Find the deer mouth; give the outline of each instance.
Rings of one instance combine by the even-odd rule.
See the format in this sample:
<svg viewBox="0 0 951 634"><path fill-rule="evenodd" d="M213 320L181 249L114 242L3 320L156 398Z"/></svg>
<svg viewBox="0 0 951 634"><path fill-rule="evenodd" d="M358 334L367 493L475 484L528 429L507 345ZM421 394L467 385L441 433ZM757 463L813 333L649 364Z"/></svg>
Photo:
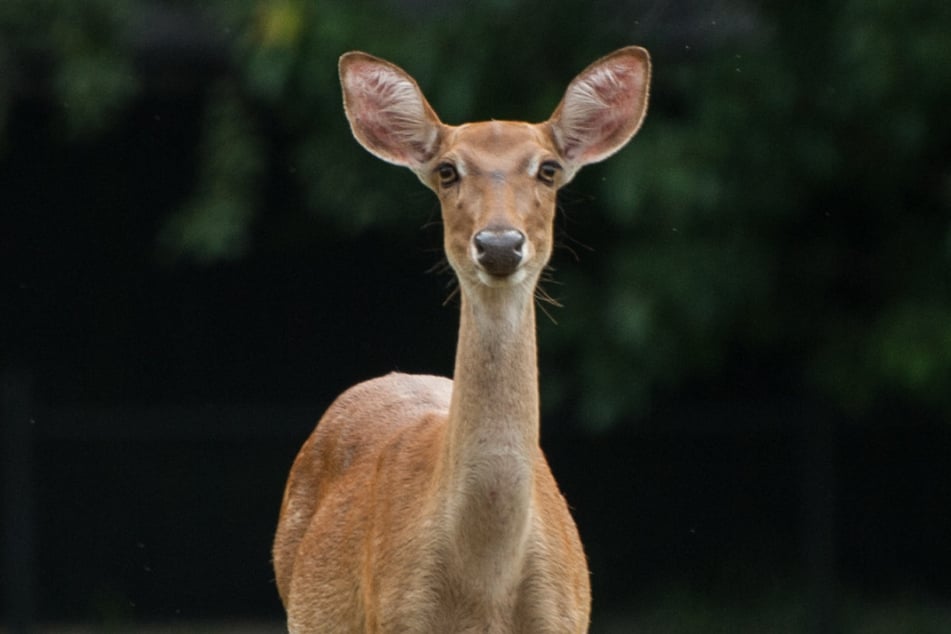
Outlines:
<svg viewBox="0 0 951 634"><path fill-rule="evenodd" d="M476 277L482 285L492 288L500 288L511 287L520 285L526 280L528 273L526 269L522 267L507 275L502 276L491 274L481 267L476 269Z"/></svg>

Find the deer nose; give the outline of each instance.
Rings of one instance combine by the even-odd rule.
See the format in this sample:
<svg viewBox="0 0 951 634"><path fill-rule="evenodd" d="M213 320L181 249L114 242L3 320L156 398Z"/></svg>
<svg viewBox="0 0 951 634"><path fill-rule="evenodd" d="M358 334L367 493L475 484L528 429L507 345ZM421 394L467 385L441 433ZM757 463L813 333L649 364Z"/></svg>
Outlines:
<svg viewBox="0 0 951 634"><path fill-rule="evenodd" d="M474 236L473 241L477 261L484 269L489 274L496 277L505 277L513 274L522 262L525 237L523 233L515 229L500 229L491 228L480 231Z"/></svg>

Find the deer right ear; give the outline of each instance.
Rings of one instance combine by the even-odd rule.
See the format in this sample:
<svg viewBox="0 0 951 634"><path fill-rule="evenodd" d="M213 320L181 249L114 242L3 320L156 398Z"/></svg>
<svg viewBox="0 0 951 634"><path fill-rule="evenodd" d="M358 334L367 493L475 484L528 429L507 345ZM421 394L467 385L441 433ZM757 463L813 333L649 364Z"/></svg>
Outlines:
<svg viewBox="0 0 951 634"><path fill-rule="evenodd" d="M570 83L562 100L549 121L556 142L564 157L574 169L606 158L623 147L639 128L646 114L650 76L650 59L646 50L634 45L614 52L593 63Z"/></svg>
<svg viewBox="0 0 951 634"><path fill-rule="evenodd" d="M442 125L413 78L396 65L362 52L348 52L339 59L339 71L343 92L345 112L355 138L370 152L385 161L417 170L433 158L439 146Z"/></svg>

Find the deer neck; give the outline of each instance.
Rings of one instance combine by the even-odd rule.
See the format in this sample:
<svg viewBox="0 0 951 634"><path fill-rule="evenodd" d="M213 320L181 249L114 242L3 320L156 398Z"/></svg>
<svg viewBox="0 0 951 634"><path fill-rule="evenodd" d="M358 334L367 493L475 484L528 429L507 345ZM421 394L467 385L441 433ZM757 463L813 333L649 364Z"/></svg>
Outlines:
<svg viewBox="0 0 951 634"><path fill-rule="evenodd" d="M487 574L505 576L501 568L518 564L524 546L531 514L534 465L539 456L539 403L533 293L523 287L483 288L468 293L463 286L460 325L445 460L449 518L467 571L488 565Z"/></svg>

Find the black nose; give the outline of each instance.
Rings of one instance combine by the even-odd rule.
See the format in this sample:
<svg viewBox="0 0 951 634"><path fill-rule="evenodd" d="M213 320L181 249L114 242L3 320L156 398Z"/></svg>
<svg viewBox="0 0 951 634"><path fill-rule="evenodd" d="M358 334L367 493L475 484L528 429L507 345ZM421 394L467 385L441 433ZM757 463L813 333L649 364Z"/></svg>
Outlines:
<svg viewBox="0 0 951 634"><path fill-rule="evenodd" d="M491 275L498 277L505 277L514 273L522 261L523 253L522 248L526 238L520 231L513 229L486 229L477 233L473 239L478 263Z"/></svg>

